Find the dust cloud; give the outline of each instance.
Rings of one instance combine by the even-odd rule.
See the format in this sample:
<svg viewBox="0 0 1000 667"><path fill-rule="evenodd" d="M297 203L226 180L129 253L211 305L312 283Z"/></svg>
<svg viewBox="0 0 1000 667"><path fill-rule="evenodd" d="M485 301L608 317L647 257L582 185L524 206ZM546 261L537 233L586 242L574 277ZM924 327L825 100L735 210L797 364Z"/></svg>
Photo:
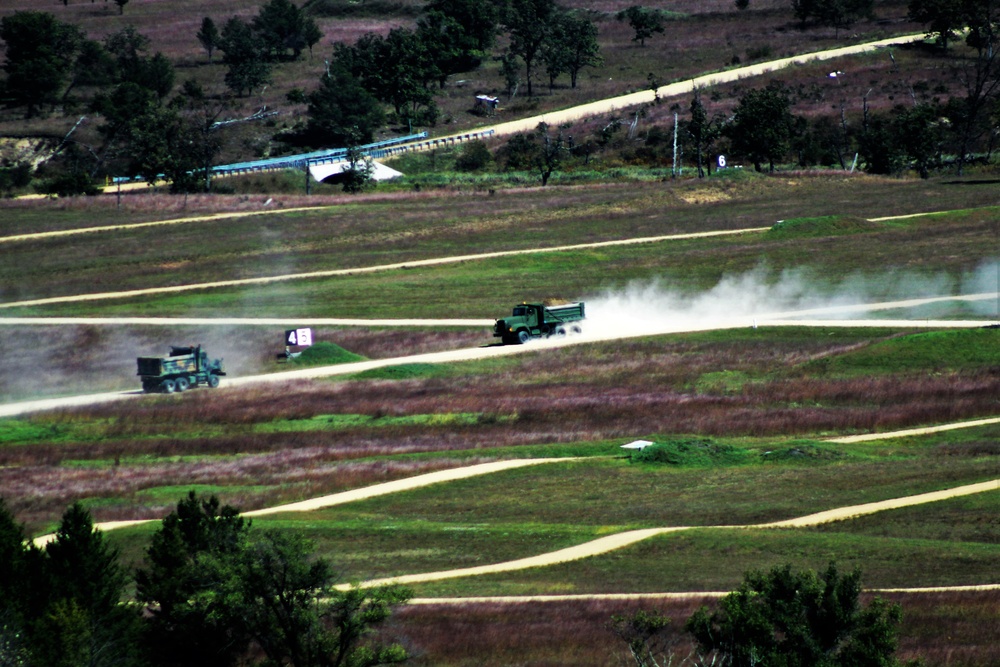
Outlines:
<svg viewBox="0 0 1000 667"><path fill-rule="evenodd" d="M620 289L612 289L586 299L587 315L586 333L600 336L621 330L660 332L674 330L694 330L729 322L739 325L751 325L757 320L782 318L877 319L886 317L915 319L956 317L961 315L998 316L998 298L956 303L946 297L982 294L997 294L1000 281L1000 259L990 259L963 275L896 270L839 277L823 275L812 269L791 269L775 271L763 265L747 272L723 277L715 286L705 292L691 293L675 287L663 280L630 283ZM930 298L930 303L915 303Z"/></svg>

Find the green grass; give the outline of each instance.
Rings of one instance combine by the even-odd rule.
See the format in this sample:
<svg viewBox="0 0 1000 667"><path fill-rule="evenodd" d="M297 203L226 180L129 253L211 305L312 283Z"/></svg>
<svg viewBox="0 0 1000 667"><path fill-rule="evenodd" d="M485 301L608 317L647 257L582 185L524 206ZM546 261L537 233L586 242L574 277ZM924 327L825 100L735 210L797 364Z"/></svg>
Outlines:
<svg viewBox="0 0 1000 667"><path fill-rule="evenodd" d="M321 341L308 347L297 356L289 360L292 364L302 366L321 366L355 362L366 360L364 356L353 353L333 343Z"/></svg>
<svg viewBox="0 0 1000 667"><path fill-rule="evenodd" d="M870 537L833 533L823 534L792 530L699 529L655 537L618 551L588 559L543 568L412 585L417 596L531 595L626 592L725 591L735 589L748 569L766 569L785 564L822 571L832 559L843 572L860 566L865 587L888 587L964 585L995 581L995 563L1000 554L1000 545L916 539Z"/></svg>
<svg viewBox="0 0 1000 667"><path fill-rule="evenodd" d="M485 420L495 423L499 421L516 421L516 415L485 415L480 413L445 414L425 414L400 416L386 415L343 414L333 415L319 415L308 419L288 420L260 423L254 426L253 431L257 433L304 432L324 430L390 427L425 426L446 428L450 427L476 425Z"/></svg>
<svg viewBox="0 0 1000 667"><path fill-rule="evenodd" d="M885 374L920 371L961 370L976 368L1000 366L1000 329L992 328L971 329L915 333L876 342L861 349L848 352L834 357L808 363L803 366L806 371L851 374Z"/></svg>
<svg viewBox="0 0 1000 667"><path fill-rule="evenodd" d="M667 465L679 467L693 467L697 468L724 467L749 462L757 458L753 452L726 444L715 442L710 438L673 438L658 442L634 453L630 458L633 463L651 465Z"/></svg>
<svg viewBox="0 0 1000 667"><path fill-rule="evenodd" d="M782 220L774 224L768 233L769 238L782 239L822 238L834 236L863 233L880 230L884 226L864 219L851 216L840 216L834 215L817 218Z"/></svg>

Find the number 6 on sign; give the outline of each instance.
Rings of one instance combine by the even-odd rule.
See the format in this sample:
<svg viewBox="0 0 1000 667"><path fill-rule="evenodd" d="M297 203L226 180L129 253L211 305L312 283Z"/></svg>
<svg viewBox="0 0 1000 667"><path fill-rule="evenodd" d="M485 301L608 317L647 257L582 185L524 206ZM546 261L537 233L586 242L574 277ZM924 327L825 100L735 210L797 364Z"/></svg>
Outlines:
<svg viewBox="0 0 1000 667"><path fill-rule="evenodd" d="M718 167L721 168L725 168L726 166L726 158L725 156L720 154L718 157Z"/></svg>

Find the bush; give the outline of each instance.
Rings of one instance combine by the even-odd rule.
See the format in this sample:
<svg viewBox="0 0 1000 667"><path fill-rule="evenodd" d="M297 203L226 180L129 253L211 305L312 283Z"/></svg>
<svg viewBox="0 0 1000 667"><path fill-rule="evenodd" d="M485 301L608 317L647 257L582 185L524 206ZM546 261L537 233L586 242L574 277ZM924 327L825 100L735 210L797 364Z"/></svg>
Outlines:
<svg viewBox="0 0 1000 667"><path fill-rule="evenodd" d="M473 140L465 145L456 160L455 165L457 170L465 172L479 171L488 167L492 161L492 155L484 142L480 140Z"/></svg>

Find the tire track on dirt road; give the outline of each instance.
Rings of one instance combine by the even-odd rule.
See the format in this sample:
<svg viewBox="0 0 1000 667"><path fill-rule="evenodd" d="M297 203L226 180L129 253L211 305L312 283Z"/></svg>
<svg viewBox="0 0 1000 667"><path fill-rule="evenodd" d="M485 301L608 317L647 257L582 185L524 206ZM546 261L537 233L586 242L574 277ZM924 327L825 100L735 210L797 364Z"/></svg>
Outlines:
<svg viewBox="0 0 1000 667"><path fill-rule="evenodd" d="M945 329L952 328L974 328L992 325L992 321L917 320L821 320L769 319L765 314L759 318L748 315L722 319L706 319L696 324L686 322L656 325L625 332L613 331L602 333L587 332L558 339L537 340L524 345L490 345L414 355L307 368L223 380L222 387L235 387L265 383L276 383L348 375L376 369L407 364L432 364L479 360L526 353L566 346L670 334L763 326L883 327ZM78 407L149 396L141 391L130 390L122 392L113 392L18 402L0 405L0 418L62 408ZM897 308L899 303L918 305L946 300L976 300L996 297L992 294L942 297L850 306L837 306L832 309L875 310L884 307ZM115 324L115 319L93 318L88 323ZM18 321L11 318L0 318L0 324L12 324ZM810 309L802 312L816 314L823 309ZM780 313L787 319L797 313L793 312Z"/></svg>

